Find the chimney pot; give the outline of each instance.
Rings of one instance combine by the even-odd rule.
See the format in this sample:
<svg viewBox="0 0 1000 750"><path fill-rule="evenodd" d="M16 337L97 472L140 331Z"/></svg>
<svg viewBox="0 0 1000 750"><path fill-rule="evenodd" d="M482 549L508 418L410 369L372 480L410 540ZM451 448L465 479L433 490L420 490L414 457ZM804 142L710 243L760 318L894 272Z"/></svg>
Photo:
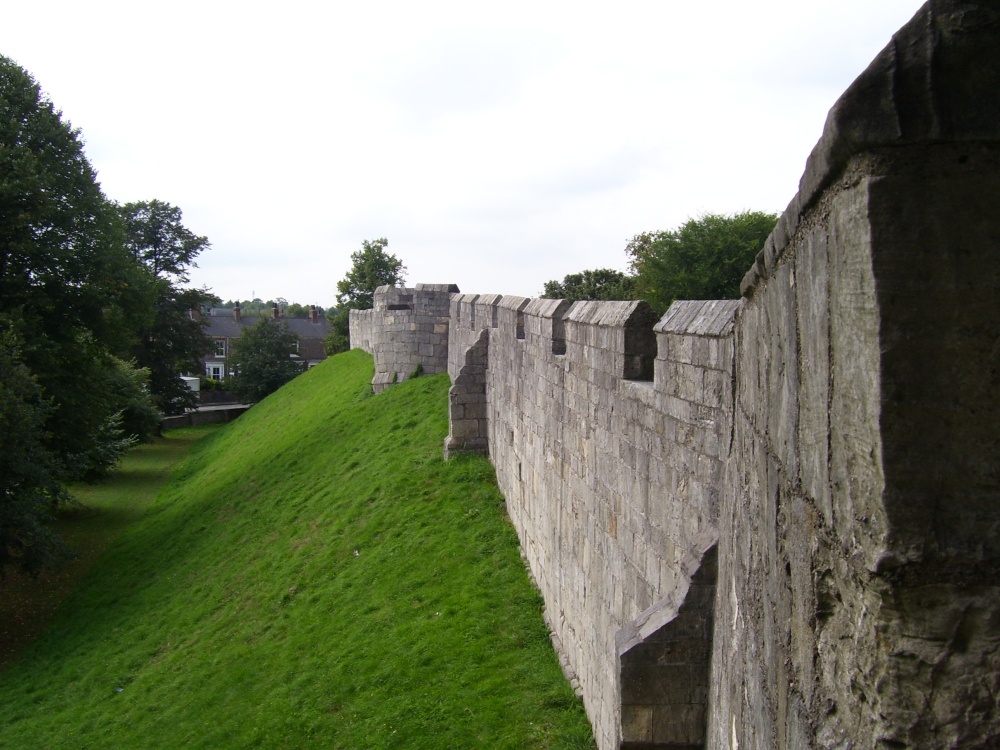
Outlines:
<svg viewBox="0 0 1000 750"><path fill-rule="evenodd" d="M238 323L241 321L241 309L239 303L236 303L233 309L234 320Z"/></svg>

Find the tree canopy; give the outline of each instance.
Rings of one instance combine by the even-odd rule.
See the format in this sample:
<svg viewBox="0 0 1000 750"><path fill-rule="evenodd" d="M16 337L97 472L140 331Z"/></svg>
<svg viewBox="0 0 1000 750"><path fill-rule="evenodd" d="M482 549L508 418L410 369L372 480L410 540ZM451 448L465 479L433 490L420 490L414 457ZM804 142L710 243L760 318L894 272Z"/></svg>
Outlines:
<svg viewBox="0 0 1000 750"><path fill-rule="evenodd" d="M352 266L344 278L337 283L338 295L338 308L330 317L331 331L326 340L326 352L332 355L349 349L349 314L351 309L369 309L373 307L375 290L380 286L401 284L404 280L406 269L399 258L385 251L388 242L385 238L362 241L362 248L351 255Z"/></svg>
<svg viewBox="0 0 1000 750"><path fill-rule="evenodd" d="M241 336L233 342L233 351L228 361L235 373L231 379L230 391L243 403L256 403L282 386L303 371L304 363L292 358L298 343L297 337L292 334L284 322L270 318L261 318L256 324L244 329Z"/></svg>
<svg viewBox="0 0 1000 750"><path fill-rule="evenodd" d="M0 576L7 565L16 564L22 571L33 572L54 559L63 549L62 543L46 524L55 506L66 494L58 479L62 472L56 456L45 446L46 424L53 408L28 368L21 361L20 344L11 330L0 331L0 426L0 513Z"/></svg>
<svg viewBox="0 0 1000 750"><path fill-rule="evenodd" d="M564 299L572 301L587 300L629 300L635 298L634 282L633 278L620 271L606 269L585 270L579 273L566 275L561 283L554 280L545 282L542 297L552 299Z"/></svg>
<svg viewBox="0 0 1000 750"><path fill-rule="evenodd" d="M406 268L398 258L384 250L389 243L384 237L372 241L366 240L362 241L362 248L351 255L352 266L344 278L337 283L339 308L348 307L354 309L369 309L373 307L374 291L380 286L401 284L405 277Z"/></svg>
<svg viewBox="0 0 1000 750"><path fill-rule="evenodd" d="M102 448L120 406L118 396L109 390L108 372L114 355L126 357L135 338L135 321L149 315L150 286L148 277L124 247L121 223L115 208L103 195L84 153L79 135L44 96L29 74L6 58L0 57L0 310L4 329L11 331L22 344L20 357L54 407L46 423L46 444L69 474L83 475L104 469L115 456Z"/></svg>
<svg viewBox="0 0 1000 750"><path fill-rule="evenodd" d="M171 276L182 282L189 282L188 270L192 267L196 267L195 258L210 246L208 238L194 234L183 225L181 209L156 199L149 201L130 202L121 207L121 214L124 222L126 246L137 260L147 267L154 275L167 278Z"/></svg>
<svg viewBox="0 0 1000 750"><path fill-rule="evenodd" d="M33 569L51 557L55 546L44 522L66 496L65 481L98 478L112 468L135 440L157 428L159 418L148 396L148 371L131 361L140 328L153 319L154 278L126 247L123 223L117 208L103 194L84 152L81 136L43 94L29 73L0 55L0 351L0 451L3 455L0 486L0 565L12 559L26 569Z"/></svg>
<svg viewBox="0 0 1000 750"><path fill-rule="evenodd" d="M709 213L688 221L675 230L646 232L635 235L625 248L630 260L631 275L610 269L587 270L565 276L562 281L545 281L543 297L570 300L645 300L660 314L664 313L673 301L680 299L734 299L738 297L740 281L751 266L777 221L776 214L747 211L730 216Z"/></svg>
<svg viewBox="0 0 1000 750"><path fill-rule="evenodd" d="M646 301L661 314L676 299L738 299L740 282L777 222L776 214L748 211L730 216L709 213L688 221L676 230L647 232L636 235L626 247L638 297Z"/></svg>
<svg viewBox="0 0 1000 750"><path fill-rule="evenodd" d="M158 408L165 414L177 414L194 404L194 395L179 378L182 373L198 371L201 358L212 349L212 341L204 332L206 321L190 314L216 302L217 298L206 289L182 288L180 283L189 281L189 268L196 267L195 258L211 245L206 238L197 236L184 226L182 212L179 208L157 200L127 203L119 209L125 230L125 247L150 275L151 313L139 321L137 341L131 352L139 366L149 370L150 390Z"/></svg>
<svg viewBox="0 0 1000 750"><path fill-rule="evenodd" d="M270 314L273 305L277 303L282 312L282 317L304 319L310 316L313 305L290 302L280 297L276 299L264 301L259 298L242 300L227 300L221 303L222 308L230 308L239 305L244 316L252 317ZM315 306L317 314L321 316L325 315L325 309L319 305Z"/></svg>

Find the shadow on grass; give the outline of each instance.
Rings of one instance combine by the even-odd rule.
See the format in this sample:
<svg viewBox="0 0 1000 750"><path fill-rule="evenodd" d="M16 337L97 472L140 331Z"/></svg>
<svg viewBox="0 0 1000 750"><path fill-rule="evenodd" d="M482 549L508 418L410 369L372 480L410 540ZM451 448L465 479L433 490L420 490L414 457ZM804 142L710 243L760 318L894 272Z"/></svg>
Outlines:
<svg viewBox="0 0 1000 750"><path fill-rule="evenodd" d="M53 525L67 543L70 556L33 576L7 568L0 577L0 672L16 661L33 641L52 623L59 609L78 588L81 582L118 535L148 513L153 500L177 463L187 455L194 441L214 431L216 427L179 432L170 439L139 447L124 459L121 469L107 481L94 485L80 485L73 488L80 499L58 510ZM155 468L145 465L154 462Z"/></svg>

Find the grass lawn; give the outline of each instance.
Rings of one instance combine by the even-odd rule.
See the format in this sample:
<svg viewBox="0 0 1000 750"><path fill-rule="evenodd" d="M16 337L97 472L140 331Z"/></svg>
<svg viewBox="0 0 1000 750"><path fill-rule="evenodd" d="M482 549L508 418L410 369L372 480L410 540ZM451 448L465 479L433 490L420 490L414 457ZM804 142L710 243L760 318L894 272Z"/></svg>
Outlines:
<svg viewBox="0 0 1000 750"><path fill-rule="evenodd" d="M592 748L594 744L582 707L560 672L540 614L541 599L528 580L489 462L479 457L442 461L441 445L447 430L447 376L417 378L376 397L370 396L371 358L352 351L309 371L232 423L193 445L190 456L158 495L94 512L114 515L110 546L91 566L43 635L0 675L0 748Z"/></svg>
<svg viewBox="0 0 1000 750"><path fill-rule="evenodd" d="M125 457L119 469L109 481L95 485L80 484L70 489L80 505L61 510L56 527L75 553L73 559L60 566L45 570L36 578L8 570L0 580L0 670L13 661L49 623L62 602L74 589L114 538L143 515L154 503L155 497L175 467L187 454L194 441L217 429L219 424L172 430L151 444L138 446Z"/></svg>

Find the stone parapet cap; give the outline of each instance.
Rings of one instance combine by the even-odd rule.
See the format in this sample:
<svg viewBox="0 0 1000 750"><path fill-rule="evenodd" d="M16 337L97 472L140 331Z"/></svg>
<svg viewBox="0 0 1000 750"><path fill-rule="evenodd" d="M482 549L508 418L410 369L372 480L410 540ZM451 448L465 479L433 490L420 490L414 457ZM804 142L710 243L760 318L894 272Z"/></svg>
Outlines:
<svg viewBox="0 0 1000 750"><path fill-rule="evenodd" d="M695 300L674 302L663 317L653 328L658 333L668 333L717 337L728 337L733 331L736 314L742 304L740 300Z"/></svg>
<svg viewBox="0 0 1000 750"><path fill-rule="evenodd" d="M530 300L529 304L524 308L524 313L534 317L550 319L564 317L566 311L573 303L563 299L557 299L537 298Z"/></svg>
<svg viewBox="0 0 1000 750"><path fill-rule="evenodd" d="M487 305L491 306L498 305L504 295L498 294L481 294L476 296L478 297L477 304L482 305Z"/></svg>
<svg viewBox="0 0 1000 750"><path fill-rule="evenodd" d="M415 291L404 287L397 287L393 285L381 285L376 288L374 292L375 295L382 295L394 292L400 292Z"/></svg>
<svg viewBox="0 0 1000 750"><path fill-rule="evenodd" d="M503 295L498 304L501 309L507 309L520 312L525 310L530 302L532 302L531 298L522 297L510 295Z"/></svg>
<svg viewBox="0 0 1000 750"><path fill-rule="evenodd" d="M566 321L587 325L609 327L630 327L634 325L652 325L655 321L655 316L648 304L642 301L577 301L565 316Z"/></svg>
<svg viewBox="0 0 1000 750"><path fill-rule="evenodd" d="M443 293L453 294L461 292L456 284L437 284L417 283L414 290L418 292Z"/></svg>

